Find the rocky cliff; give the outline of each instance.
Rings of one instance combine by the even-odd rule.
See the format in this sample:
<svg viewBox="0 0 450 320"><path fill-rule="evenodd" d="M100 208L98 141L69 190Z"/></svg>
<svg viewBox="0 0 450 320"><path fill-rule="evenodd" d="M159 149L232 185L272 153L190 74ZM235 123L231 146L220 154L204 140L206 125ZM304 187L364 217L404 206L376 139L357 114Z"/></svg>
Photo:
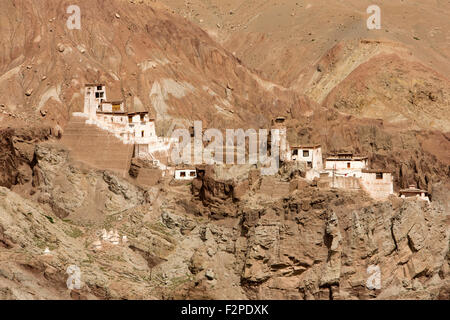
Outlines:
<svg viewBox="0 0 450 320"><path fill-rule="evenodd" d="M232 197L223 184L210 177L196 183L214 194L201 212L203 204L189 185L169 186L142 191L110 173L84 169L68 164L65 151L45 145L36 150L41 181L37 188L40 201L28 200L5 188L0 188L0 294L2 299L47 298L102 299L121 298L152 299L156 298L265 299L449 299L449 253L448 203L434 201L430 204L421 201L392 198L384 202L374 202L363 193L323 189L306 184L279 199L271 199L248 190L236 201L229 203L224 200ZM70 275L65 272L70 265L76 265L81 271L81 288L72 290L67 289L66 282ZM101 238L102 229L117 230L120 237L126 236L128 240L113 244ZM369 280L373 273L371 268L378 268L381 281L379 288ZM228 215L217 215L215 203L220 203ZM60 174L67 177L65 184L60 184ZM96 208L87 206L95 198Z"/></svg>

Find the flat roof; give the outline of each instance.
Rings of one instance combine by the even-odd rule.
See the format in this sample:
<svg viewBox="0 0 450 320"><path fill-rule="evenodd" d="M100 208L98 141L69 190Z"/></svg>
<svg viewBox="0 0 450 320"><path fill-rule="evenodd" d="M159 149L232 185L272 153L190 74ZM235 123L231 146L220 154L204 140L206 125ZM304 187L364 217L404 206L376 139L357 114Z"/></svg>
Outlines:
<svg viewBox="0 0 450 320"><path fill-rule="evenodd" d="M406 189L403 189L399 190L399 193L426 193L427 195L428 191L415 188L414 189L410 188Z"/></svg>
<svg viewBox="0 0 450 320"><path fill-rule="evenodd" d="M392 174L392 171L385 169L363 169L362 172L365 173L388 173Z"/></svg>
<svg viewBox="0 0 450 320"><path fill-rule="evenodd" d="M143 114L147 114L150 112L146 111L137 111L139 112L134 111L133 112L129 112L128 115Z"/></svg>
<svg viewBox="0 0 450 320"><path fill-rule="evenodd" d="M98 111L95 113L104 114L114 114L127 115L127 113L123 111Z"/></svg>
<svg viewBox="0 0 450 320"><path fill-rule="evenodd" d="M357 156L359 157L345 158L327 157L326 160L329 161L359 161L364 160L369 158L366 156Z"/></svg>
<svg viewBox="0 0 450 320"><path fill-rule="evenodd" d="M88 83L84 85L86 86L84 87L88 87L101 86L105 86L105 84L103 83L97 83L99 84L92 83Z"/></svg>
<svg viewBox="0 0 450 320"><path fill-rule="evenodd" d="M124 102L122 101L116 100L118 101L104 101L100 103L103 104L107 104L105 103L114 104L120 104Z"/></svg>
<svg viewBox="0 0 450 320"><path fill-rule="evenodd" d="M321 147L321 145L319 144L315 144L317 145L311 144L313 145L295 145L291 146L291 149L315 149Z"/></svg>

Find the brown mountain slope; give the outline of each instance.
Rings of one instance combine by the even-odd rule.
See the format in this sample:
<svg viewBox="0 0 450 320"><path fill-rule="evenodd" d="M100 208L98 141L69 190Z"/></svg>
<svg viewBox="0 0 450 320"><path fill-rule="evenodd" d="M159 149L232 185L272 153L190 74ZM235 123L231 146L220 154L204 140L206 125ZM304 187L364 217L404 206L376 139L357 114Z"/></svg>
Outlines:
<svg viewBox="0 0 450 320"><path fill-rule="evenodd" d="M83 87L86 82L105 82L108 88L107 97L127 100L129 108L148 109L154 112L161 128L165 128L171 119L202 119L217 126L233 126L243 123L250 125L263 125L267 118L253 115L274 113L278 107L285 105L287 100L296 101L293 94L261 80L241 65L240 61L212 40L203 30L163 9L160 5L116 0L109 1L107 7L104 1L78 1L81 12L81 30L70 30L65 26L69 15L65 12L71 1L61 1L56 4L52 1L13 0L2 2L0 13L0 23L2 27L0 42L0 89L1 103L6 113L12 113L22 119L28 119L33 122L48 120L62 124L66 122L71 112L82 110L83 98Z"/></svg>
<svg viewBox="0 0 450 320"><path fill-rule="evenodd" d="M228 1L214 0L205 1L195 0L160 0L181 15L193 21L209 32L217 40L251 67L262 71L271 79L288 87L302 75L301 71L313 65L321 56L338 42L358 38L371 38L388 40L408 46L418 58L444 74L450 73L449 59L450 55L450 23L448 17L450 5L446 0L432 0L428 1L412 0L408 1L396 0L376 4L370 0L349 0L345 1L333 0L286 0L282 1L244 0L232 0ZM381 10L381 30L367 30L366 21L369 16L365 9L374 4L379 5Z"/></svg>
<svg viewBox="0 0 450 320"><path fill-rule="evenodd" d="M450 82L446 75L450 73L450 25L448 17L450 13L450 2L437 0L429 1L406 1L396 0L378 4L381 10L381 30L368 30L366 24L369 14L365 11L374 2L367 0L351 0L347 1L329 0L307 1L298 0L274 1L255 0L251 1L203 1L161 0L180 14L197 23L250 67L256 69L272 81L306 94L320 104L334 88L333 96L326 101L332 101L334 96L341 101L341 111L373 118L382 118L387 121L411 120L408 126L437 129L445 132L450 130L449 102ZM395 55L395 63L391 62L391 55ZM357 91L356 95L345 88L352 88L352 92ZM385 59L379 55L389 55ZM431 99L425 98L430 93Z"/></svg>
<svg viewBox="0 0 450 320"><path fill-rule="evenodd" d="M417 129L435 128L444 132L450 131L450 83L449 79L422 64L416 60L400 58L399 50L391 50L391 52L385 52L374 49L372 55L355 66L350 59L355 58L352 54L344 53L342 57L321 60L313 77L314 80L308 93L312 98L321 102L328 108L336 108L340 111L370 118L382 118L386 121L398 124L410 123L403 127L413 126ZM369 45L364 44L361 46L377 46L377 42ZM331 54L325 57L330 58Z"/></svg>

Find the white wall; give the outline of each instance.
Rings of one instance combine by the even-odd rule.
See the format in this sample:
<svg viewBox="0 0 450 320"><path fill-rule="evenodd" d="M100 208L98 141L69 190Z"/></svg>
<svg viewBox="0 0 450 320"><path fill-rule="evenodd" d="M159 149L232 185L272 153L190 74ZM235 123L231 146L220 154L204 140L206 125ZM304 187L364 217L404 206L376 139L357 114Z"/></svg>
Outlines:
<svg viewBox="0 0 450 320"><path fill-rule="evenodd" d="M389 195L394 193L393 186L393 179L392 174L388 173L383 173L383 179L376 179L376 173L362 172L361 184L364 190L369 193L372 198L379 199L386 199Z"/></svg>
<svg viewBox="0 0 450 320"><path fill-rule="evenodd" d="M84 109L84 113L88 114L91 120L95 119L96 115L96 112L100 104L100 99L106 100L106 90L105 86L101 86L101 90L97 90L97 86L88 86L90 87L85 87L85 96ZM103 97L101 98L97 98L95 97L97 92L103 92Z"/></svg>
<svg viewBox="0 0 450 320"><path fill-rule="evenodd" d="M305 148L301 149L291 149L291 158L293 161L306 162L311 162L312 164L312 168L318 170L322 170L323 168L323 164L321 148L317 148L313 149L309 148ZM309 155L308 156L304 156L304 151L309 151ZM298 154L297 155L293 155L293 150L297 150Z"/></svg>
<svg viewBox="0 0 450 320"><path fill-rule="evenodd" d="M330 170L334 169L339 170L346 169L344 170L353 169L363 169L367 167L367 159L363 160L351 160L347 161L339 160L338 161L334 160L326 160L326 169L330 169ZM350 164L350 168L346 167L349 162Z"/></svg>
<svg viewBox="0 0 450 320"><path fill-rule="evenodd" d="M313 168L320 170L324 169L323 168L323 162L321 148L317 148L313 150Z"/></svg>
<svg viewBox="0 0 450 320"><path fill-rule="evenodd" d="M180 170L175 170L175 179L180 180L190 180L195 178L196 176L196 170L184 169L178 169ZM183 172L185 173L185 177L181 177L181 173ZM191 176L191 173L194 173L194 176Z"/></svg>

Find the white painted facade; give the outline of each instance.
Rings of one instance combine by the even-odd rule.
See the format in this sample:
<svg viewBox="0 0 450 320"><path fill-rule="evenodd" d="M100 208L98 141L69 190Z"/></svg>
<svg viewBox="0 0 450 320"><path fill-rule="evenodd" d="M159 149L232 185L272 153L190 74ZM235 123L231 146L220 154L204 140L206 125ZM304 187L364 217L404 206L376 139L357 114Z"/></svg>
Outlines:
<svg viewBox="0 0 450 320"><path fill-rule="evenodd" d="M345 176L361 178L362 176L362 170L368 168L368 157L355 157L351 154L339 154L326 158L325 169L330 176Z"/></svg>
<svg viewBox="0 0 450 320"><path fill-rule="evenodd" d="M307 167L317 170L323 170L323 164L321 147L317 145L318 146L300 146L290 147L291 153L291 161L307 162Z"/></svg>
<svg viewBox="0 0 450 320"><path fill-rule="evenodd" d="M308 180L312 180L320 177L320 173L323 169L323 164L322 153L320 145L313 145L311 146L288 146L289 153L288 154L288 160L293 161L302 162L306 163L307 170L304 177Z"/></svg>
<svg viewBox="0 0 450 320"><path fill-rule="evenodd" d="M174 176L175 180L191 180L196 178L197 176L197 174L196 169L175 169Z"/></svg>
<svg viewBox="0 0 450 320"><path fill-rule="evenodd" d="M401 198L412 199L418 199L430 202L428 195L428 192L424 190L416 189L414 185L410 185L408 189L404 189L399 191L399 194Z"/></svg>
<svg viewBox="0 0 450 320"><path fill-rule="evenodd" d="M393 178L392 173L381 170L363 170L361 180L360 179L361 186L372 198L380 200L386 199L390 195L394 194L393 183Z"/></svg>
<svg viewBox="0 0 450 320"><path fill-rule="evenodd" d="M166 167L153 157L152 153L157 152L168 152L174 142L169 138L164 138L156 136L155 124L154 119L150 118L148 112L128 112L125 108L123 101L107 101L106 96L106 87L102 84L87 84L85 90L84 113L74 113L73 116L82 116L87 118L86 123L95 125L102 129L112 133L126 144L135 144L135 157L147 158L154 161L165 171Z"/></svg>

